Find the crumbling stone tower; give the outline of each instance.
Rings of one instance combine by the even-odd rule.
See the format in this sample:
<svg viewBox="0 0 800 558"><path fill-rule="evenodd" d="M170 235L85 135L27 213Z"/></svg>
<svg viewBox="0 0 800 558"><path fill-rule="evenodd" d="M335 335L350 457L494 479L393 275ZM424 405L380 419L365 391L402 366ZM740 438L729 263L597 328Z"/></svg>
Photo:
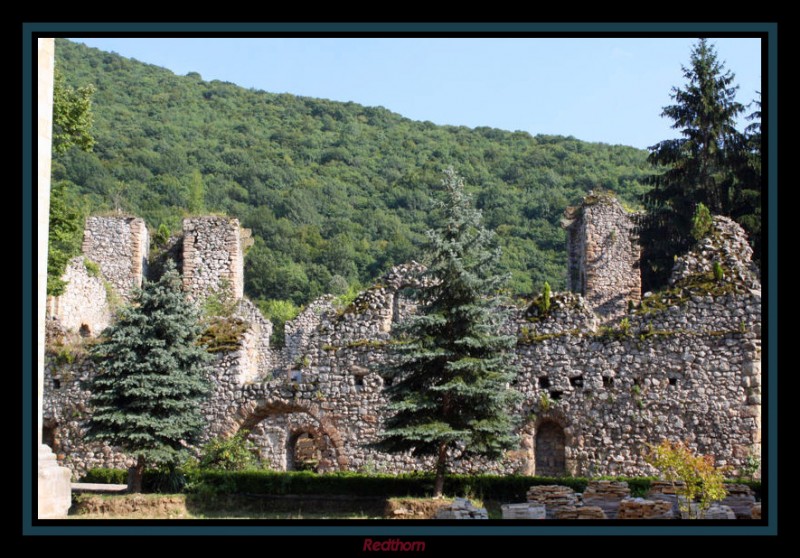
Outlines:
<svg viewBox="0 0 800 558"><path fill-rule="evenodd" d="M131 299L135 288L141 287L143 277L147 272L147 262L149 247L149 236L144 220L139 217L121 216L92 216L87 219L84 232L82 251L86 258L98 264L104 277L114 288L117 294L127 301Z"/></svg>
<svg viewBox="0 0 800 558"><path fill-rule="evenodd" d="M568 270L567 286L569 290L583 295L589 305L602 320L607 321L622 317L627 311L629 302L637 303L641 298L640 248L636 240L632 215L626 211L611 193L591 191L584 199L580 206L568 208L562 223L567 232Z"/></svg>
<svg viewBox="0 0 800 558"><path fill-rule="evenodd" d="M183 219L183 279L184 289L191 300L199 300L218 290L227 283L234 298L238 300L243 297L243 251L239 220L222 216L202 216Z"/></svg>

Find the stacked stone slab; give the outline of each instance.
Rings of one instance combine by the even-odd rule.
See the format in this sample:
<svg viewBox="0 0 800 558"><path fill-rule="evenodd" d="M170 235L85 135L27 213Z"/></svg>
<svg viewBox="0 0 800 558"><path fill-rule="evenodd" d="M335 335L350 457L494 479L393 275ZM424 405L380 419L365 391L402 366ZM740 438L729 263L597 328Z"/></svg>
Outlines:
<svg viewBox="0 0 800 558"><path fill-rule="evenodd" d="M230 291L230 295L237 299L243 297L243 253L240 236L240 227L238 219L219 216L204 216L183 219L183 274L184 288L190 299L200 300L215 292L222 293L226 287Z"/></svg>
<svg viewBox="0 0 800 558"><path fill-rule="evenodd" d="M731 508L737 519L747 519L751 517L752 510L755 503L755 496L753 491L749 486L741 484L725 484L727 495L720 503Z"/></svg>
<svg viewBox="0 0 800 558"><path fill-rule="evenodd" d="M714 503L702 514L702 519L713 520L733 520L737 519L736 515L730 506Z"/></svg>
<svg viewBox="0 0 800 558"><path fill-rule="evenodd" d="M657 480L652 482L646 496L650 500L666 502L670 504L673 514L676 516L680 515L678 496L679 491L683 488L683 484L680 480L674 483L667 481Z"/></svg>
<svg viewBox="0 0 800 558"><path fill-rule="evenodd" d="M648 500L641 498L626 498L622 500L618 509L617 519L622 520L655 519L671 519L675 517L673 512L671 503L667 501L652 500Z"/></svg>
<svg viewBox="0 0 800 558"><path fill-rule="evenodd" d="M522 503L518 504L506 504L501 506L502 516L503 519L531 519L542 520L546 518L546 511L544 505L540 505L528 503Z"/></svg>
<svg viewBox="0 0 800 558"><path fill-rule="evenodd" d="M83 255L89 260L98 264L103 276L111 285L122 299L126 301L131 300L135 288L141 287L143 278L146 274L149 248L149 238L147 228L143 219L136 217L111 215L113 216L94 216L87 218L84 234L82 249Z"/></svg>
<svg viewBox="0 0 800 558"><path fill-rule="evenodd" d="M607 519L608 518L603 509L597 506L580 506L576 507L564 507L557 510L554 515L554 519L565 520Z"/></svg>
<svg viewBox="0 0 800 558"><path fill-rule="evenodd" d="M578 500L576 493L568 487L559 485L541 485L537 486L532 486L527 493L527 502L542 505L544 505L547 519L553 519L557 511L563 508L572 508L576 507Z"/></svg>
<svg viewBox="0 0 800 558"><path fill-rule="evenodd" d="M484 508L477 508L468 500L464 498L456 498L451 505L440 508L436 514L435 519L449 519L460 520L483 519L488 519L488 511Z"/></svg>
<svg viewBox="0 0 800 558"><path fill-rule="evenodd" d="M616 518L620 503L625 498L630 497L630 491L627 482L618 482L606 480L590 481L586 489L583 493L583 502L585 506L596 506L603 510L606 516L610 519Z"/></svg>
<svg viewBox="0 0 800 558"><path fill-rule="evenodd" d="M754 519L758 519L760 520L762 516L762 507L761 502L755 503L751 511L751 518Z"/></svg>

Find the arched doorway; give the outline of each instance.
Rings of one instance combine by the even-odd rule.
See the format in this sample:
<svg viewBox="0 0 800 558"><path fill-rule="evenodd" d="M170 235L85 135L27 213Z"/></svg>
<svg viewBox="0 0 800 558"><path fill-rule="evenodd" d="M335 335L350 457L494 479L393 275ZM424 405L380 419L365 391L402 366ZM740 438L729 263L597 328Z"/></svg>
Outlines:
<svg viewBox="0 0 800 558"><path fill-rule="evenodd" d="M235 420L238 428L250 431L248 438L256 444L261 458L270 463L271 467L281 470L314 470L320 472L327 472L346 468L348 459L340 454L342 439L335 424L327 417L320 417L316 408L295 402L276 399L251 401L237 410Z"/></svg>
<svg viewBox="0 0 800 558"><path fill-rule="evenodd" d="M311 431L299 431L288 437L287 441L286 460L286 470L304 470L317 471L322 453L319 447L319 441Z"/></svg>
<svg viewBox="0 0 800 558"><path fill-rule="evenodd" d="M538 476L551 476L558 477L566 474L565 446L565 434L563 428L555 422L551 421L545 421L538 427L535 438L535 474Z"/></svg>

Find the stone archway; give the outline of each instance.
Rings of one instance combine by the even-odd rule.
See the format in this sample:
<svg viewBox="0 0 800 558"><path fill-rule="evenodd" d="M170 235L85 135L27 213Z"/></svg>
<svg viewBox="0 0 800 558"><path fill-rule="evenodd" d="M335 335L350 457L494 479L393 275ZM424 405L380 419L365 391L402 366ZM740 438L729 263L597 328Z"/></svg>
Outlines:
<svg viewBox="0 0 800 558"><path fill-rule="evenodd" d="M535 439L535 475L540 476L548 476L557 477L566 475L566 437L563 426L554 421L543 421L536 430Z"/></svg>
<svg viewBox="0 0 800 558"><path fill-rule="evenodd" d="M339 470L346 467L348 460L341 453L342 441L338 430L328 417L321 416L314 405L309 406L299 403L277 399L251 402L237 413L238 429L245 429L251 432L250 437L258 446L263 445L258 453L272 455L270 462L274 468L288 470L309 469L322 472Z"/></svg>

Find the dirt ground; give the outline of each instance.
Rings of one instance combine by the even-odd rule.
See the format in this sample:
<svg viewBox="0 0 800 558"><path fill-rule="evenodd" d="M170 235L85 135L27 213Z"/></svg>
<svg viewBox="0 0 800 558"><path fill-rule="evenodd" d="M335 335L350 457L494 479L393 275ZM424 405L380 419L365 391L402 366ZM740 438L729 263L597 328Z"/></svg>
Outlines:
<svg viewBox="0 0 800 558"><path fill-rule="evenodd" d="M186 506L186 497L182 495L125 494L111 496L83 495L77 498L70 511L70 516L77 518L134 518L148 519L153 518L166 519L173 518L178 519L191 517Z"/></svg>

